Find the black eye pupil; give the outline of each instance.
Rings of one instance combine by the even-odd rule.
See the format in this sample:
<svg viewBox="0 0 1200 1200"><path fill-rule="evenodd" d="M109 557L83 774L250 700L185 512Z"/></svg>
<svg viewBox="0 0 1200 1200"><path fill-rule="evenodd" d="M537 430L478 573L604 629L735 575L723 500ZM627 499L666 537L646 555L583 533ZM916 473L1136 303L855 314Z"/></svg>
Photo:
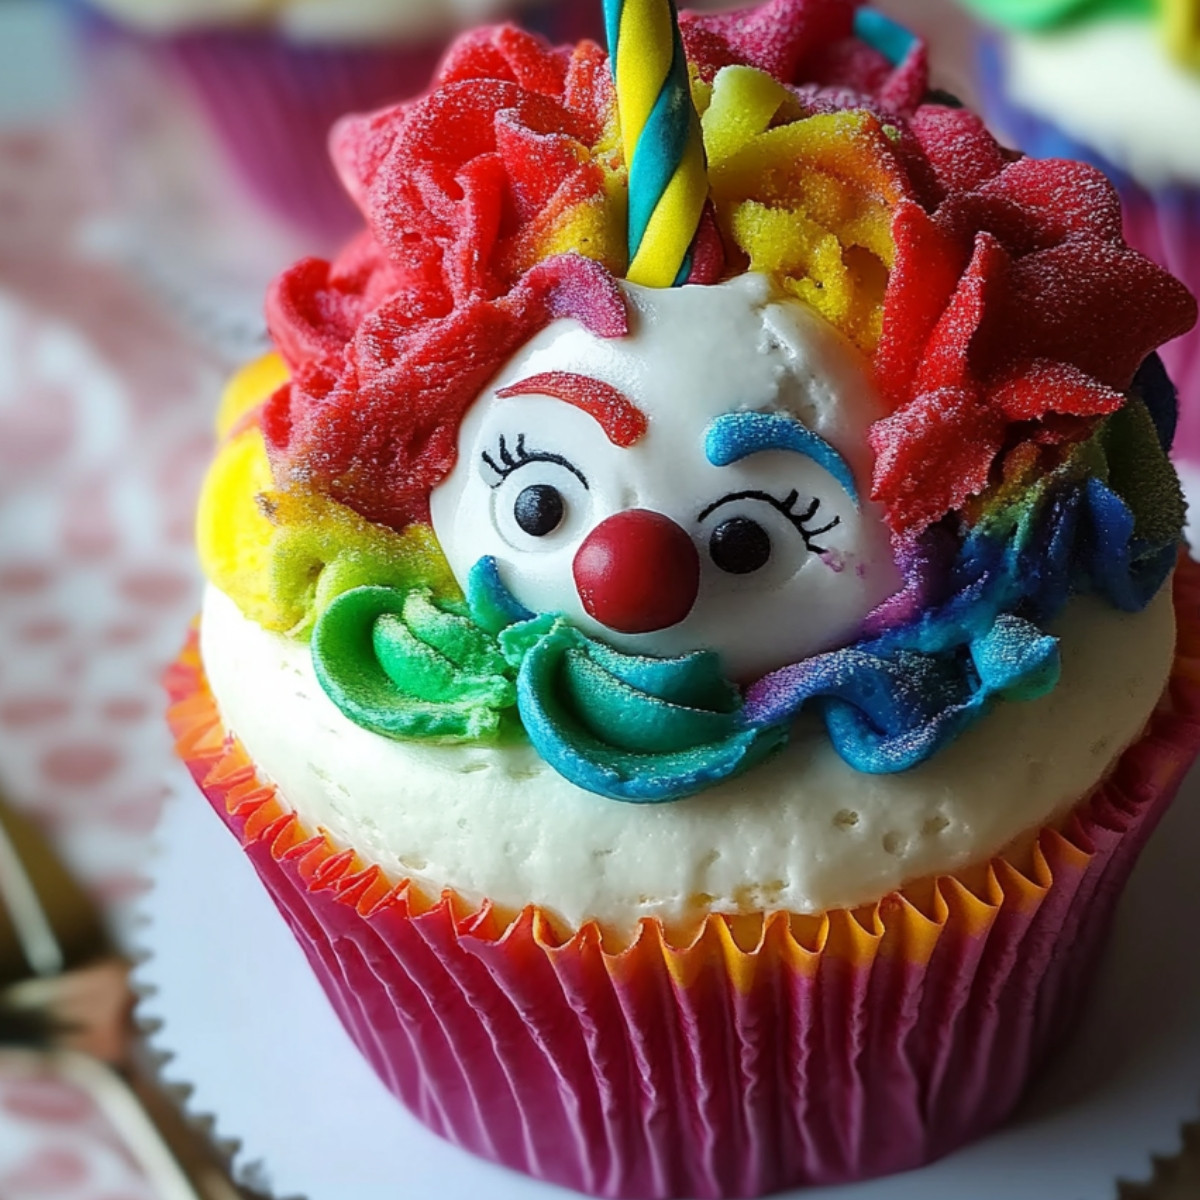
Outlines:
<svg viewBox="0 0 1200 1200"><path fill-rule="evenodd" d="M732 517L719 524L712 532L709 545L710 555L716 566L727 573L736 574L748 574L758 570L768 562L771 554L771 540L765 529L755 521L744 517Z"/></svg>
<svg viewBox="0 0 1200 1200"><path fill-rule="evenodd" d="M545 484L528 486L520 492L514 504L514 517L517 524L525 533L535 537L543 537L553 532L562 522L565 512L565 504L562 496L555 487Z"/></svg>

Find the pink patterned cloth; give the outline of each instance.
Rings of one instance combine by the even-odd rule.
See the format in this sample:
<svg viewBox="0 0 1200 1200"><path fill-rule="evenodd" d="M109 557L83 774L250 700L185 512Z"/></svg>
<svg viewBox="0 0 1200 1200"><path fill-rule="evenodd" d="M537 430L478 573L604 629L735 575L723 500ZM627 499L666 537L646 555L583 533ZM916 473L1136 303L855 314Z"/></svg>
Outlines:
<svg viewBox="0 0 1200 1200"><path fill-rule="evenodd" d="M34 815L111 918L117 938L127 940L129 904L138 893L170 759L160 678L197 603L199 582L192 549L191 520L194 497L210 448L209 421L224 367L183 335L182 327L121 262L107 261L85 247L105 193L86 139L76 129L0 132L0 787L9 801ZM0 1054L0 1196L5 1200L154 1200L130 1158L90 1098L76 1088Z"/></svg>
<svg viewBox="0 0 1200 1200"><path fill-rule="evenodd" d="M13 801L31 810L56 838L70 865L119 919L136 891L150 833L158 814L169 739L162 727L158 677L196 603L199 584L192 546L190 514L209 448L208 418L221 376L117 265L81 256L76 248L85 216L86 161L66 137L46 133L0 137L0 540L0 777Z"/></svg>
<svg viewBox="0 0 1200 1200"><path fill-rule="evenodd" d="M7 1200L157 1200L93 1100L83 1091L47 1072L6 1064L0 1067L0 1195Z"/></svg>
<svg viewBox="0 0 1200 1200"><path fill-rule="evenodd" d="M1129 243L1169 270L1194 293L1200 296L1200 190L1180 191L1158 197L1131 184L1122 189L1125 234ZM1175 458L1194 467L1200 463L1200 326L1163 347L1161 352L1164 363L1179 393L1180 415L1174 448Z"/></svg>

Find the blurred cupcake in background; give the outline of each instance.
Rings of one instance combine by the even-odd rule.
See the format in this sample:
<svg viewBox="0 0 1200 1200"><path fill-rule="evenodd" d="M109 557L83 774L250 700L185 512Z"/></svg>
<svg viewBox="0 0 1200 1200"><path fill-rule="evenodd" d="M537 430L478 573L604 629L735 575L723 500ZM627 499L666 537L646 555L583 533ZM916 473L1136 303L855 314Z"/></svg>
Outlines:
<svg viewBox="0 0 1200 1200"><path fill-rule="evenodd" d="M600 34L599 6L571 0L87 0L76 5L93 45L118 39L156 61L191 91L239 175L267 207L328 246L354 230L356 215L334 175L325 143L330 127L342 114L370 110L408 97L425 89L448 42L465 27L483 21L514 21L557 42Z"/></svg>
<svg viewBox="0 0 1200 1200"><path fill-rule="evenodd" d="M985 113L997 132L1033 156L1080 158L1102 168L1121 192L1127 241L1182 279L1193 292L1200 292L1200 0L965 0L994 31L983 39L981 89ZM1200 464L1200 333L1194 331L1163 348L1162 357L1180 392L1181 412L1175 455L1189 464Z"/></svg>

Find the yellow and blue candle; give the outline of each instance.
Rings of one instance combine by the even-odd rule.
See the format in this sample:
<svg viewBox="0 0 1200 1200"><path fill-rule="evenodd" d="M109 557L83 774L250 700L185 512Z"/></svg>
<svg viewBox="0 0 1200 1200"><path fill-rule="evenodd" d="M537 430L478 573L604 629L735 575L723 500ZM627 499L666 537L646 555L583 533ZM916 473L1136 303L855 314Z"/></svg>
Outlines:
<svg viewBox="0 0 1200 1200"><path fill-rule="evenodd" d="M628 227L629 265L625 276L632 282L653 287L679 286L687 279L691 266L691 251L709 192L700 121L691 98L688 70L673 0L604 0L606 24L628 175L629 209Z"/></svg>
<svg viewBox="0 0 1200 1200"><path fill-rule="evenodd" d="M881 54L893 66L900 66L918 42L917 37L904 26L872 8L860 7L854 12L854 35Z"/></svg>

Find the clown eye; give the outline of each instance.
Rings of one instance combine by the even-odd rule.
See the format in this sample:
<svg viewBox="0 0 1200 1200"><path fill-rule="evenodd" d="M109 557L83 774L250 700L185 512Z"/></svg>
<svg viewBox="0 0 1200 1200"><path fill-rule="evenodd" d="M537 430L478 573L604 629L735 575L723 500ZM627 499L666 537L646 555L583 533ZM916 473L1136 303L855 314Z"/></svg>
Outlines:
<svg viewBox="0 0 1200 1200"><path fill-rule="evenodd" d="M565 514L565 503L560 491L548 484L535 484L522 490L516 498L513 511L514 519L521 530L533 537L545 537L559 527Z"/></svg>
<svg viewBox="0 0 1200 1200"><path fill-rule="evenodd" d="M755 521L745 517L733 517L724 521L713 530L709 543L709 552L714 564L727 573L740 575L754 573L769 561L771 553L770 537L766 530Z"/></svg>
<svg viewBox="0 0 1200 1200"><path fill-rule="evenodd" d="M580 468L559 453L528 447L524 433L513 436L500 435L491 448L480 454L481 472L492 492L491 517L494 529L513 550L529 553L553 552L571 544L584 530L592 508L588 481Z"/></svg>
<svg viewBox="0 0 1200 1200"><path fill-rule="evenodd" d="M746 490L728 494L706 508L698 515L701 522L716 513L720 519L709 535L708 547L711 560L718 569L730 575L749 576L772 564L770 575L782 579L793 574L808 553L821 554L827 549L818 539L841 523L837 515L826 521L820 516L821 500L814 498L799 512L799 493L795 489L782 499L760 490Z"/></svg>

